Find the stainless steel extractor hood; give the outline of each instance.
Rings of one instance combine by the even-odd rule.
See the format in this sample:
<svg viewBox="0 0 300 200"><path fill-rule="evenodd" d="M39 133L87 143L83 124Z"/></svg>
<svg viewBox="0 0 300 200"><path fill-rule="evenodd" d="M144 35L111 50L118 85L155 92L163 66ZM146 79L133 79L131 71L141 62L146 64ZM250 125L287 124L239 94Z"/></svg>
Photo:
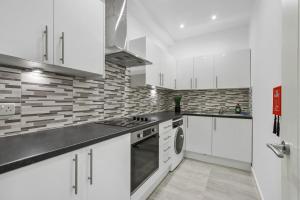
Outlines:
<svg viewBox="0 0 300 200"><path fill-rule="evenodd" d="M151 65L152 63L144 58L140 56L126 50L127 28L127 0L106 0L106 54L105 58L106 62L119 65L126 67L130 67L146 65Z"/></svg>

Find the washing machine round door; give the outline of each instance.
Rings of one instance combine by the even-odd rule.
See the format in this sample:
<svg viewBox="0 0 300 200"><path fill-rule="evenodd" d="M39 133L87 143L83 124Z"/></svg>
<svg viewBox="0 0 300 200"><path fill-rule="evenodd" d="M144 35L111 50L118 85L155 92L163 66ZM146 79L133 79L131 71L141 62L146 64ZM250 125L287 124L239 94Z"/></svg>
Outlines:
<svg viewBox="0 0 300 200"><path fill-rule="evenodd" d="M175 151L176 154L180 154L181 153L183 149L184 139L184 133L182 128L180 127L178 127L175 135L174 147Z"/></svg>

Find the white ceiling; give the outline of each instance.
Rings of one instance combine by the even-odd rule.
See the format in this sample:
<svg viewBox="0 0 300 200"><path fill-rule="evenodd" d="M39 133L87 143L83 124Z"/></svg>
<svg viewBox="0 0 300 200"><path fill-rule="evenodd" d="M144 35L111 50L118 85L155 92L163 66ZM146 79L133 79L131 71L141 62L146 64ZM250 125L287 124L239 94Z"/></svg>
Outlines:
<svg viewBox="0 0 300 200"><path fill-rule="evenodd" d="M252 6L256 0L139 0L139 2L148 12L156 23L169 34L174 41L176 41L196 36L207 33L214 32L242 25L249 23L252 10ZM217 15L217 20L213 21L210 19L213 14ZM182 22L185 26L184 30L179 28L179 27Z"/></svg>

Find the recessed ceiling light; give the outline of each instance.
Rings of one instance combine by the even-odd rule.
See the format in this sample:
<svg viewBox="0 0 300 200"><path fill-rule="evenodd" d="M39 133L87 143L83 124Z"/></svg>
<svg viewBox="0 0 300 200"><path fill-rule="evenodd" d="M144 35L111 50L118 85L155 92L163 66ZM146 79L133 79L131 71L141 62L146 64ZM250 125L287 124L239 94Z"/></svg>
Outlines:
<svg viewBox="0 0 300 200"><path fill-rule="evenodd" d="M211 18L212 20L216 20L217 18L217 16L216 15L212 15Z"/></svg>
<svg viewBox="0 0 300 200"><path fill-rule="evenodd" d="M182 29L186 26L184 24L180 24L180 28Z"/></svg>

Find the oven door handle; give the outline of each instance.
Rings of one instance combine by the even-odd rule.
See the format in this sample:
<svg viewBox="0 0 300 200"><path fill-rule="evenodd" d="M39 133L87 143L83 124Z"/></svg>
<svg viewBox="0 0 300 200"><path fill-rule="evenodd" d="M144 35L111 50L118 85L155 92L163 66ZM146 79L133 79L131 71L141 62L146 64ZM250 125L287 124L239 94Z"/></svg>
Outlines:
<svg viewBox="0 0 300 200"><path fill-rule="evenodd" d="M147 137L143 138L140 140L132 144L130 144L134 147L139 144L148 140L152 138L158 137L159 139L159 134L157 133L155 133Z"/></svg>

